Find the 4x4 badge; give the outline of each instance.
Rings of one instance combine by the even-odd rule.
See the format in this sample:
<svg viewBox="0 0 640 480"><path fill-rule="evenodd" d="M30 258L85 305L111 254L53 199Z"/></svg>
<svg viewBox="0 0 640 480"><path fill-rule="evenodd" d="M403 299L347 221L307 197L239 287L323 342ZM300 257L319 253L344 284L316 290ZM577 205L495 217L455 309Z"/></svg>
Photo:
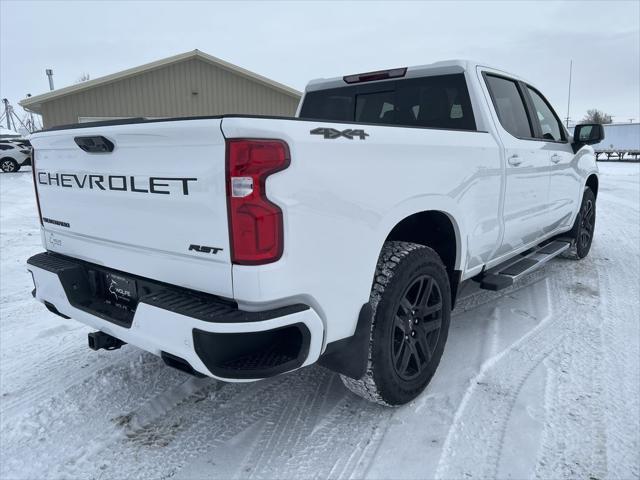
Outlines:
<svg viewBox="0 0 640 480"><path fill-rule="evenodd" d="M364 130L360 129L347 129L342 131L332 128L328 128L318 127L310 131L310 134L315 135L323 135L325 139L335 139L340 137L344 137L350 139L357 137L361 139L361 140L365 140L368 135Z"/></svg>

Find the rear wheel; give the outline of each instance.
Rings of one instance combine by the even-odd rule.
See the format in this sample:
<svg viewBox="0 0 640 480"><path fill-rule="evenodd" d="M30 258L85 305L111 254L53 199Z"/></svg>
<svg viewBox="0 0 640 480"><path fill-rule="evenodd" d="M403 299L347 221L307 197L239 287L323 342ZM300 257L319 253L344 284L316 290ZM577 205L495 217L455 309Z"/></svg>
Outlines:
<svg viewBox="0 0 640 480"><path fill-rule="evenodd" d="M7 158L2 158L0 161L0 168L2 171L7 173L16 172L20 169L20 165L12 158L5 157Z"/></svg>
<svg viewBox="0 0 640 480"><path fill-rule="evenodd" d="M583 197L580 209L577 216L572 229L567 235L572 241L572 245L565 256L569 258L577 259L581 259L587 256L590 250L594 235L596 215L596 199L592 190L588 186L584 191Z"/></svg>
<svg viewBox="0 0 640 480"><path fill-rule="evenodd" d="M373 310L373 320L371 329L367 372L359 381L342 375L343 383L353 392L371 401L387 405L399 405L411 401L425 389L439 364L447 337L450 319L450 288L446 270L439 256L430 248L413 243L393 241L385 244L379 259L370 299Z"/></svg>

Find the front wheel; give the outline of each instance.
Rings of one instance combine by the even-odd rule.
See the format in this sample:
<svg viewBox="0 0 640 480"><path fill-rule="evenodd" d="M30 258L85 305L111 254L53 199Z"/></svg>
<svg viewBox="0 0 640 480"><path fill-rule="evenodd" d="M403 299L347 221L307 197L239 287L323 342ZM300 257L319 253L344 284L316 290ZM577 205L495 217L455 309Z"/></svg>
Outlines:
<svg viewBox="0 0 640 480"><path fill-rule="evenodd" d="M589 187L585 188L581 205L572 229L567 235L572 241L572 245L565 257L576 259L581 259L587 256L590 250L592 243L595 229L596 211L596 199L592 190Z"/></svg>
<svg viewBox="0 0 640 480"><path fill-rule="evenodd" d="M450 320L451 301L450 286L446 270L439 256L430 248L413 243L392 241L385 244L379 258L370 298L373 311L373 317L370 338L368 366L365 375L357 380L341 375L342 381L353 392L371 401L386 405L401 405L413 400L425 389L433 376L442 356L447 337Z"/></svg>
<svg viewBox="0 0 640 480"><path fill-rule="evenodd" d="M4 158L0 160L0 169L4 172L9 173L16 172L20 169L20 165L12 158Z"/></svg>

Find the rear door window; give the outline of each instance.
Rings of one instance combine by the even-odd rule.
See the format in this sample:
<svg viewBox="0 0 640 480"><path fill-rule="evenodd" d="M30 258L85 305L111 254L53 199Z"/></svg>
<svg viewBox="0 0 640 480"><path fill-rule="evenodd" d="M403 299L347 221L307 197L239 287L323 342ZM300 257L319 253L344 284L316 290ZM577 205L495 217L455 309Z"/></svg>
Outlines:
<svg viewBox="0 0 640 480"><path fill-rule="evenodd" d="M463 74L446 75L363 84L310 92L306 93L300 114L300 118L333 121L352 121L364 123L465 130L476 130L476 124L465 78Z"/></svg>
<svg viewBox="0 0 640 480"><path fill-rule="evenodd" d="M505 130L514 136L520 138L532 138L533 134L527 113L524 99L521 94L518 86L516 82L512 80L492 75L486 75L486 79L494 106L501 124Z"/></svg>

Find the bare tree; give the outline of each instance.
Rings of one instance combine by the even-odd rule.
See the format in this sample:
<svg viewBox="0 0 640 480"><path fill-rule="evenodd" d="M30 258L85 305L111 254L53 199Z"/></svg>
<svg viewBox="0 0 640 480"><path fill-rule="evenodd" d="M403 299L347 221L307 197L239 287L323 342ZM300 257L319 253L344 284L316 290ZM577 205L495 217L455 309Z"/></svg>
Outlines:
<svg viewBox="0 0 640 480"><path fill-rule="evenodd" d="M81 83L90 80L90 76L87 72L83 73L82 74L76 81L76 83Z"/></svg>
<svg viewBox="0 0 640 480"><path fill-rule="evenodd" d="M612 123L612 119L611 115L597 109L588 109L586 115L581 122L586 123L607 124Z"/></svg>

